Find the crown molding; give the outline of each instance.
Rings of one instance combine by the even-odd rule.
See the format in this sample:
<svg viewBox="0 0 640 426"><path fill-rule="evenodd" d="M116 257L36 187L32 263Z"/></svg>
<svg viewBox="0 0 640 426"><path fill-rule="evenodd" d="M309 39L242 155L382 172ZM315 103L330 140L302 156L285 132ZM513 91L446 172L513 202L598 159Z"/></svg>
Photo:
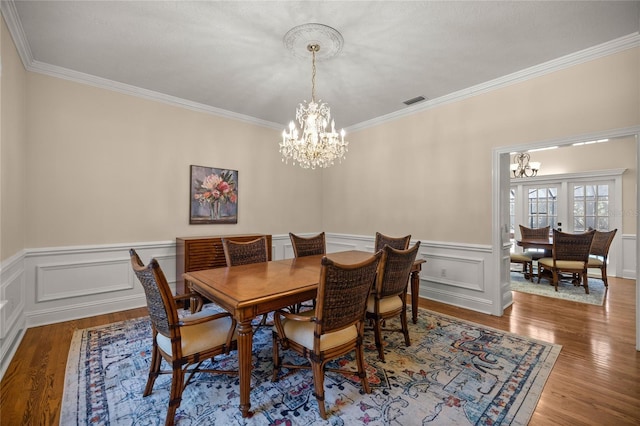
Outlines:
<svg viewBox="0 0 640 426"><path fill-rule="evenodd" d="M142 88L47 64L34 60L15 7L15 0L1 0L0 7L1 11L25 68L29 71L64 79L168 104L277 130L282 130L282 124L268 121L172 96ZM445 104L458 101L557 71L602 57L640 46L640 34L638 32L598 45L477 85L388 114L347 127L346 131L353 132L375 126Z"/></svg>
<svg viewBox="0 0 640 426"><path fill-rule="evenodd" d="M188 109L248 123L281 131L282 125L280 124L237 113L158 92L122 83L69 69L36 61L32 61L27 70L67 80L86 84L100 88L119 92L125 94L134 96Z"/></svg>
<svg viewBox="0 0 640 426"><path fill-rule="evenodd" d="M496 79L492 80L437 98L422 103L351 126L345 129L350 132L361 130L404 117L438 106L463 100L481 94L535 78L609 55L640 46L640 33L636 32L632 34L561 57Z"/></svg>
<svg viewBox="0 0 640 426"><path fill-rule="evenodd" d="M2 0L0 3L0 11L6 23L24 67L28 68L29 64L34 60L29 45L16 9L14 0Z"/></svg>

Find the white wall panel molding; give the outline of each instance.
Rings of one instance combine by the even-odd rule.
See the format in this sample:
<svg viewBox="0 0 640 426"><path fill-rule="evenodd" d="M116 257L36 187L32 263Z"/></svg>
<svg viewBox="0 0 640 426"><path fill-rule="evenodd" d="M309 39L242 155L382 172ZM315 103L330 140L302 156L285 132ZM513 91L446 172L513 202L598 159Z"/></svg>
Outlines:
<svg viewBox="0 0 640 426"><path fill-rule="evenodd" d="M113 296L99 300L87 301L81 298L73 298L67 299L67 304L61 305L57 305L35 311L26 313L28 327L32 327L79 319L93 316L132 309L138 308L146 305L146 300L143 292L132 296L128 295L115 297Z"/></svg>
<svg viewBox="0 0 640 426"><path fill-rule="evenodd" d="M2 378L26 330L25 305L25 284L24 261L24 252L20 252L0 263L0 379Z"/></svg>
<svg viewBox="0 0 640 426"><path fill-rule="evenodd" d="M35 326L138 307L145 305L144 291L131 270L129 256L129 249L134 247L145 264L152 258L156 258L165 272L170 285L175 289L175 241L160 241L90 246L78 246L28 249L25 255L25 277L26 304L25 309L28 326Z"/></svg>
<svg viewBox="0 0 640 426"><path fill-rule="evenodd" d="M57 256L63 255L88 254L102 253L104 252L111 253L119 251L124 251L128 258L128 251L131 247L139 251L153 249L153 248L162 249L173 249L175 253L175 240L171 241L147 242L141 242L98 245L70 246L41 248L27 249L25 256L28 258L32 257Z"/></svg>
<svg viewBox="0 0 640 426"><path fill-rule="evenodd" d="M624 278L637 280L637 255L636 251L637 243L637 235L623 234L622 237L622 272L621 276Z"/></svg>
<svg viewBox="0 0 640 426"><path fill-rule="evenodd" d="M22 319L25 303L25 294L24 289L25 285L24 262L24 253L21 252L2 262L0 273L0 339L5 339L11 329Z"/></svg>
<svg viewBox="0 0 640 426"><path fill-rule="evenodd" d="M484 291L484 280L478 280L478 277L484 277L484 260L481 258L461 257L450 255L443 255L426 252L422 252L420 256L428 261L421 274L421 278L427 281L464 289L478 291Z"/></svg>
<svg viewBox="0 0 640 426"><path fill-rule="evenodd" d="M91 261L42 264L36 266L36 303L117 291L134 289L130 277L130 258L121 259L98 259Z"/></svg>

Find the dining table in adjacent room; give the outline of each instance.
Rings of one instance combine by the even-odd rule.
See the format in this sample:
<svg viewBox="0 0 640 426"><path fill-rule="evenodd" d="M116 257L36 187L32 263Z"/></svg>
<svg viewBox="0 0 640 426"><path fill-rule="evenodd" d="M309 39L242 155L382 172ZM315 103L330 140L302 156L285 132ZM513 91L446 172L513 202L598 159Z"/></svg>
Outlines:
<svg viewBox="0 0 640 426"><path fill-rule="evenodd" d="M553 239L549 237L549 238L524 239L515 241L517 245L521 247L525 250L530 248L543 249L545 253L544 257L552 257Z"/></svg>
<svg viewBox="0 0 640 426"><path fill-rule="evenodd" d="M218 305L230 313L237 321L237 338L239 373L240 401L239 408L243 417L252 417L250 399L253 338L253 329L252 320L261 315L315 298L319 281L322 255L309 256L244 265L187 272L183 276L190 288ZM325 255L336 263L351 264L362 262L374 254L364 251L343 251ZM411 276L412 306L415 324L417 318L419 281L419 273L424 260L420 259L415 261Z"/></svg>

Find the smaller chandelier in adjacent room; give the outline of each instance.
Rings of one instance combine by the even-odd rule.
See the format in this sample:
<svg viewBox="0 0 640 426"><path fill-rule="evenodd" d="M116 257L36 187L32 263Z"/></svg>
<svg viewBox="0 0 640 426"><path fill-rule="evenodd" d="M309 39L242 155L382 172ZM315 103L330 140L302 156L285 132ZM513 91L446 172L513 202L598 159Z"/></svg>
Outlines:
<svg viewBox="0 0 640 426"><path fill-rule="evenodd" d="M513 157L513 162L510 166L510 169L514 177L519 178L532 177L536 176L541 166L541 162L530 162L530 155L527 153L516 153Z"/></svg>
<svg viewBox="0 0 640 426"><path fill-rule="evenodd" d="M338 134L335 128L335 123L330 114L330 107L321 101L316 101L315 91L316 59L316 54L320 49L320 44L313 43L306 46L312 55L312 84L311 101L300 103L296 111L296 119L300 127L300 131L292 120L288 129L283 130L280 151L285 163L292 159L294 166L296 162L301 168L325 168L333 165L336 160L340 161L344 158L347 151L348 142L344 140L345 133L343 128Z"/></svg>

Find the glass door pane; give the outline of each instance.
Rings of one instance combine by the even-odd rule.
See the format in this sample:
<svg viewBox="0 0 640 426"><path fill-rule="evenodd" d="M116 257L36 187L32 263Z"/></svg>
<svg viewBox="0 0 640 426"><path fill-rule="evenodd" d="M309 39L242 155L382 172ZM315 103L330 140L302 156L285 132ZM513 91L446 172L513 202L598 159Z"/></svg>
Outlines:
<svg viewBox="0 0 640 426"><path fill-rule="evenodd" d="M610 230L610 206L612 206L613 182L604 181L602 182L576 183L572 184L573 204L570 221L573 225L573 232L584 232L589 229L593 229L605 231Z"/></svg>
<svg viewBox="0 0 640 426"><path fill-rule="evenodd" d="M528 187L527 226L531 228L537 228L549 226L553 229L557 227L558 215L558 188L555 186L547 186L543 187Z"/></svg>

